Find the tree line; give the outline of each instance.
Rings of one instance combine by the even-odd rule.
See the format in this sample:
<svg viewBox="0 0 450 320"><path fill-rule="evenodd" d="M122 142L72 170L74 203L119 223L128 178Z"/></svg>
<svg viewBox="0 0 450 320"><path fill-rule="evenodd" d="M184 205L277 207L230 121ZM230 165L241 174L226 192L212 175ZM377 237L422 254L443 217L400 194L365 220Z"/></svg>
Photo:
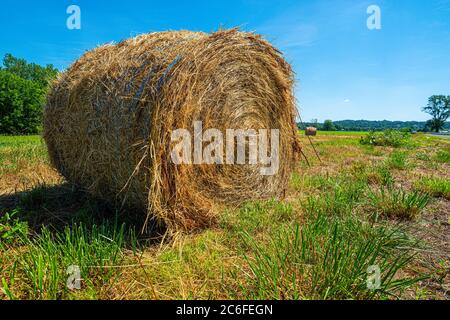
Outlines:
<svg viewBox="0 0 450 320"><path fill-rule="evenodd" d="M382 131L390 129L409 131L421 131L426 132L430 131L439 132L442 130L450 130L450 122L446 122L450 115L450 96L440 95L434 95L429 98L426 106L421 109L433 117L430 120L421 122L419 121L390 121L386 120L380 121L358 120L345 120L339 121L325 120L324 123L319 123L316 119L303 123L301 122L297 124L300 129L304 129L308 127L314 127L320 130L327 131Z"/></svg>
<svg viewBox="0 0 450 320"><path fill-rule="evenodd" d="M435 131L429 125L428 121L391 121L385 120L381 121L359 120L344 120L338 121L326 120L325 122L321 123L313 119L313 121L298 123L298 127L303 130L307 127L314 127L320 130L327 131L383 131L389 129L412 131L422 132ZM446 130L450 130L450 122L445 122L441 129Z"/></svg>

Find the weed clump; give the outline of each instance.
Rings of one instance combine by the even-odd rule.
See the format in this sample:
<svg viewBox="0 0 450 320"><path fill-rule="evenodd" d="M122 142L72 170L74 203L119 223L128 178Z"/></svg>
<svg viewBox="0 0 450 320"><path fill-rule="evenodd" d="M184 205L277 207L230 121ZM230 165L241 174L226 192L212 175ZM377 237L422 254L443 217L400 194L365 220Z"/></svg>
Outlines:
<svg viewBox="0 0 450 320"><path fill-rule="evenodd" d="M430 198L428 194L416 190L411 192L396 188L391 184L386 187L382 187L377 190L370 190L368 194L368 209L376 218L379 217L392 218L402 220L412 220L419 216L419 215L429 202Z"/></svg>
<svg viewBox="0 0 450 320"><path fill-rule="evenodd" d="M391 169L403 170L407 169L410 164L408 161L408 155L406 152L394 151L389 157L386 161L386 165Z"/></svg>
<svg viewBox="0 0 450 320"><path fill-rule="evenodd" d="M27 237L28 233L28 227L27 223L19 220L16 217L18 213L18 209L6 213L2 216L0 216L0 249L4 249L6 246L10 246L14 245L19 244Z"/></svg>
<svg viewBox="0 0 450 320"><path fill-rule="evenodd" d="M444 163L450 164L450 149L445 150L444 148L443 150L439 150L434 157L435 160L439 162Z"/></svg>
<svg viewBox="0 0 450 320"><path fill-rule="evenodd" d="M424 192L434 197L442 197L450 200L450 180L446 179L438 178L426 177L419 180L415 182L415 188L420 191Z"/></svg>
<svg viewBox="0 0 450 320"><path fill-rule="evenodd" d="M382 146L399 147L407 145L410 141L411 135L410 133L396 130L389 129L382 132L370 132L365 136L361 137L360 142L363 145Z"/></svg>

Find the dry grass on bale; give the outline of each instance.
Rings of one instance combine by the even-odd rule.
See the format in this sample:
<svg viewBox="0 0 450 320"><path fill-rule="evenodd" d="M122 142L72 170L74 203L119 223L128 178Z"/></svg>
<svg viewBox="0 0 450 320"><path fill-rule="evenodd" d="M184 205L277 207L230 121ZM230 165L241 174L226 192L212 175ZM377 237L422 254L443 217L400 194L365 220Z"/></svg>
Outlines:
<svg viewBox="0 0 450 320"><path fill-rule="evenodd" d="M185 31L152 33L125 40L115 45L107 44L86 53L58 78L49 94L44 116L44 135L52 163L67 180L82 187L94 195L147 213L147 218L155 218L171 228L189 230L206 227L213 223L218 212L224 205L237 205L244 201L283 196L299 149L295 123L296 109L292 91L293 75L291 68L278 51L258 35L233 29L215 32L211 34ZM171 161L171 131L183 127L193 132L193 121L203 121L203 129L216 128L223 132L227 129L280 129L280 164L278 175L262 177L259 165L176 165Z"/></svg>

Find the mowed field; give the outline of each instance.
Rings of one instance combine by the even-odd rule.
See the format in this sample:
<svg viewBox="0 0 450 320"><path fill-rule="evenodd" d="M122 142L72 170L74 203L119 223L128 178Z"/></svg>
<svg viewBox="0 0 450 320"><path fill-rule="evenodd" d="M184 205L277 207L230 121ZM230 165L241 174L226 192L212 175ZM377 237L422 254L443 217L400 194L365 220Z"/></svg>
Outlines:
<svg viewBox="0 0 450 320"><path fill-rule="evenodd" d="M362 133L320 133L312 140L320 160L306 137L300 132L304 152L308 161L302 160L291 178L289 190L284 201L255 202L226 210L215 227L193 234L166 235L160 229L140 234L140 217L92 198L68 184L50 167L44 143L39 136L15 137L0 136L0 299L319 299L448 299L450 287L450 140L416 134L408 145L400 148L364 146L358 142ZM69 289L67 283L75 268L79 268L82 280L80 289Z"/></svg>

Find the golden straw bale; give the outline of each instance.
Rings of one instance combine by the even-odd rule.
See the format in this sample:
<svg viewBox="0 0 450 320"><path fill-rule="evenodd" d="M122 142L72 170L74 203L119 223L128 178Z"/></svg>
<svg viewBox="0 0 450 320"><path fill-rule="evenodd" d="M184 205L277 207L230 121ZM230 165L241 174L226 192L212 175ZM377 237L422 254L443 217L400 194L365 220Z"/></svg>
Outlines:
<svg viewBox="0 0 450 320"><path fill-rule="evenodd" d="M317 129L314 127L307 127L305 131L305 135L310 136L316 136L317 134Z"/></svg>
<svg viewBox="0 0 450 320"><path fill-rule="evenodd" d="M49 94L44 113L44 136L52 163L69 182L76 184L95 196L144 212L148 219L156 219L177 230L193 230L209 226L216 221L217 214L226 206L235 206L245 201L283 196L299 150L295 120L297 114L292 90L293 76L290 66L276 49L258 35L232 29L209 33L184 31L149 33L114 44L106 44L86 53L56 80ZM202 121L203 129L216 128L223 132L227 129L278 129L280 133L279 169L277 174L270 176L260 175L259 165L208 164L192 165L175 165L171 159L171 133L180 127L192 131L193 121Z"/></svg>

